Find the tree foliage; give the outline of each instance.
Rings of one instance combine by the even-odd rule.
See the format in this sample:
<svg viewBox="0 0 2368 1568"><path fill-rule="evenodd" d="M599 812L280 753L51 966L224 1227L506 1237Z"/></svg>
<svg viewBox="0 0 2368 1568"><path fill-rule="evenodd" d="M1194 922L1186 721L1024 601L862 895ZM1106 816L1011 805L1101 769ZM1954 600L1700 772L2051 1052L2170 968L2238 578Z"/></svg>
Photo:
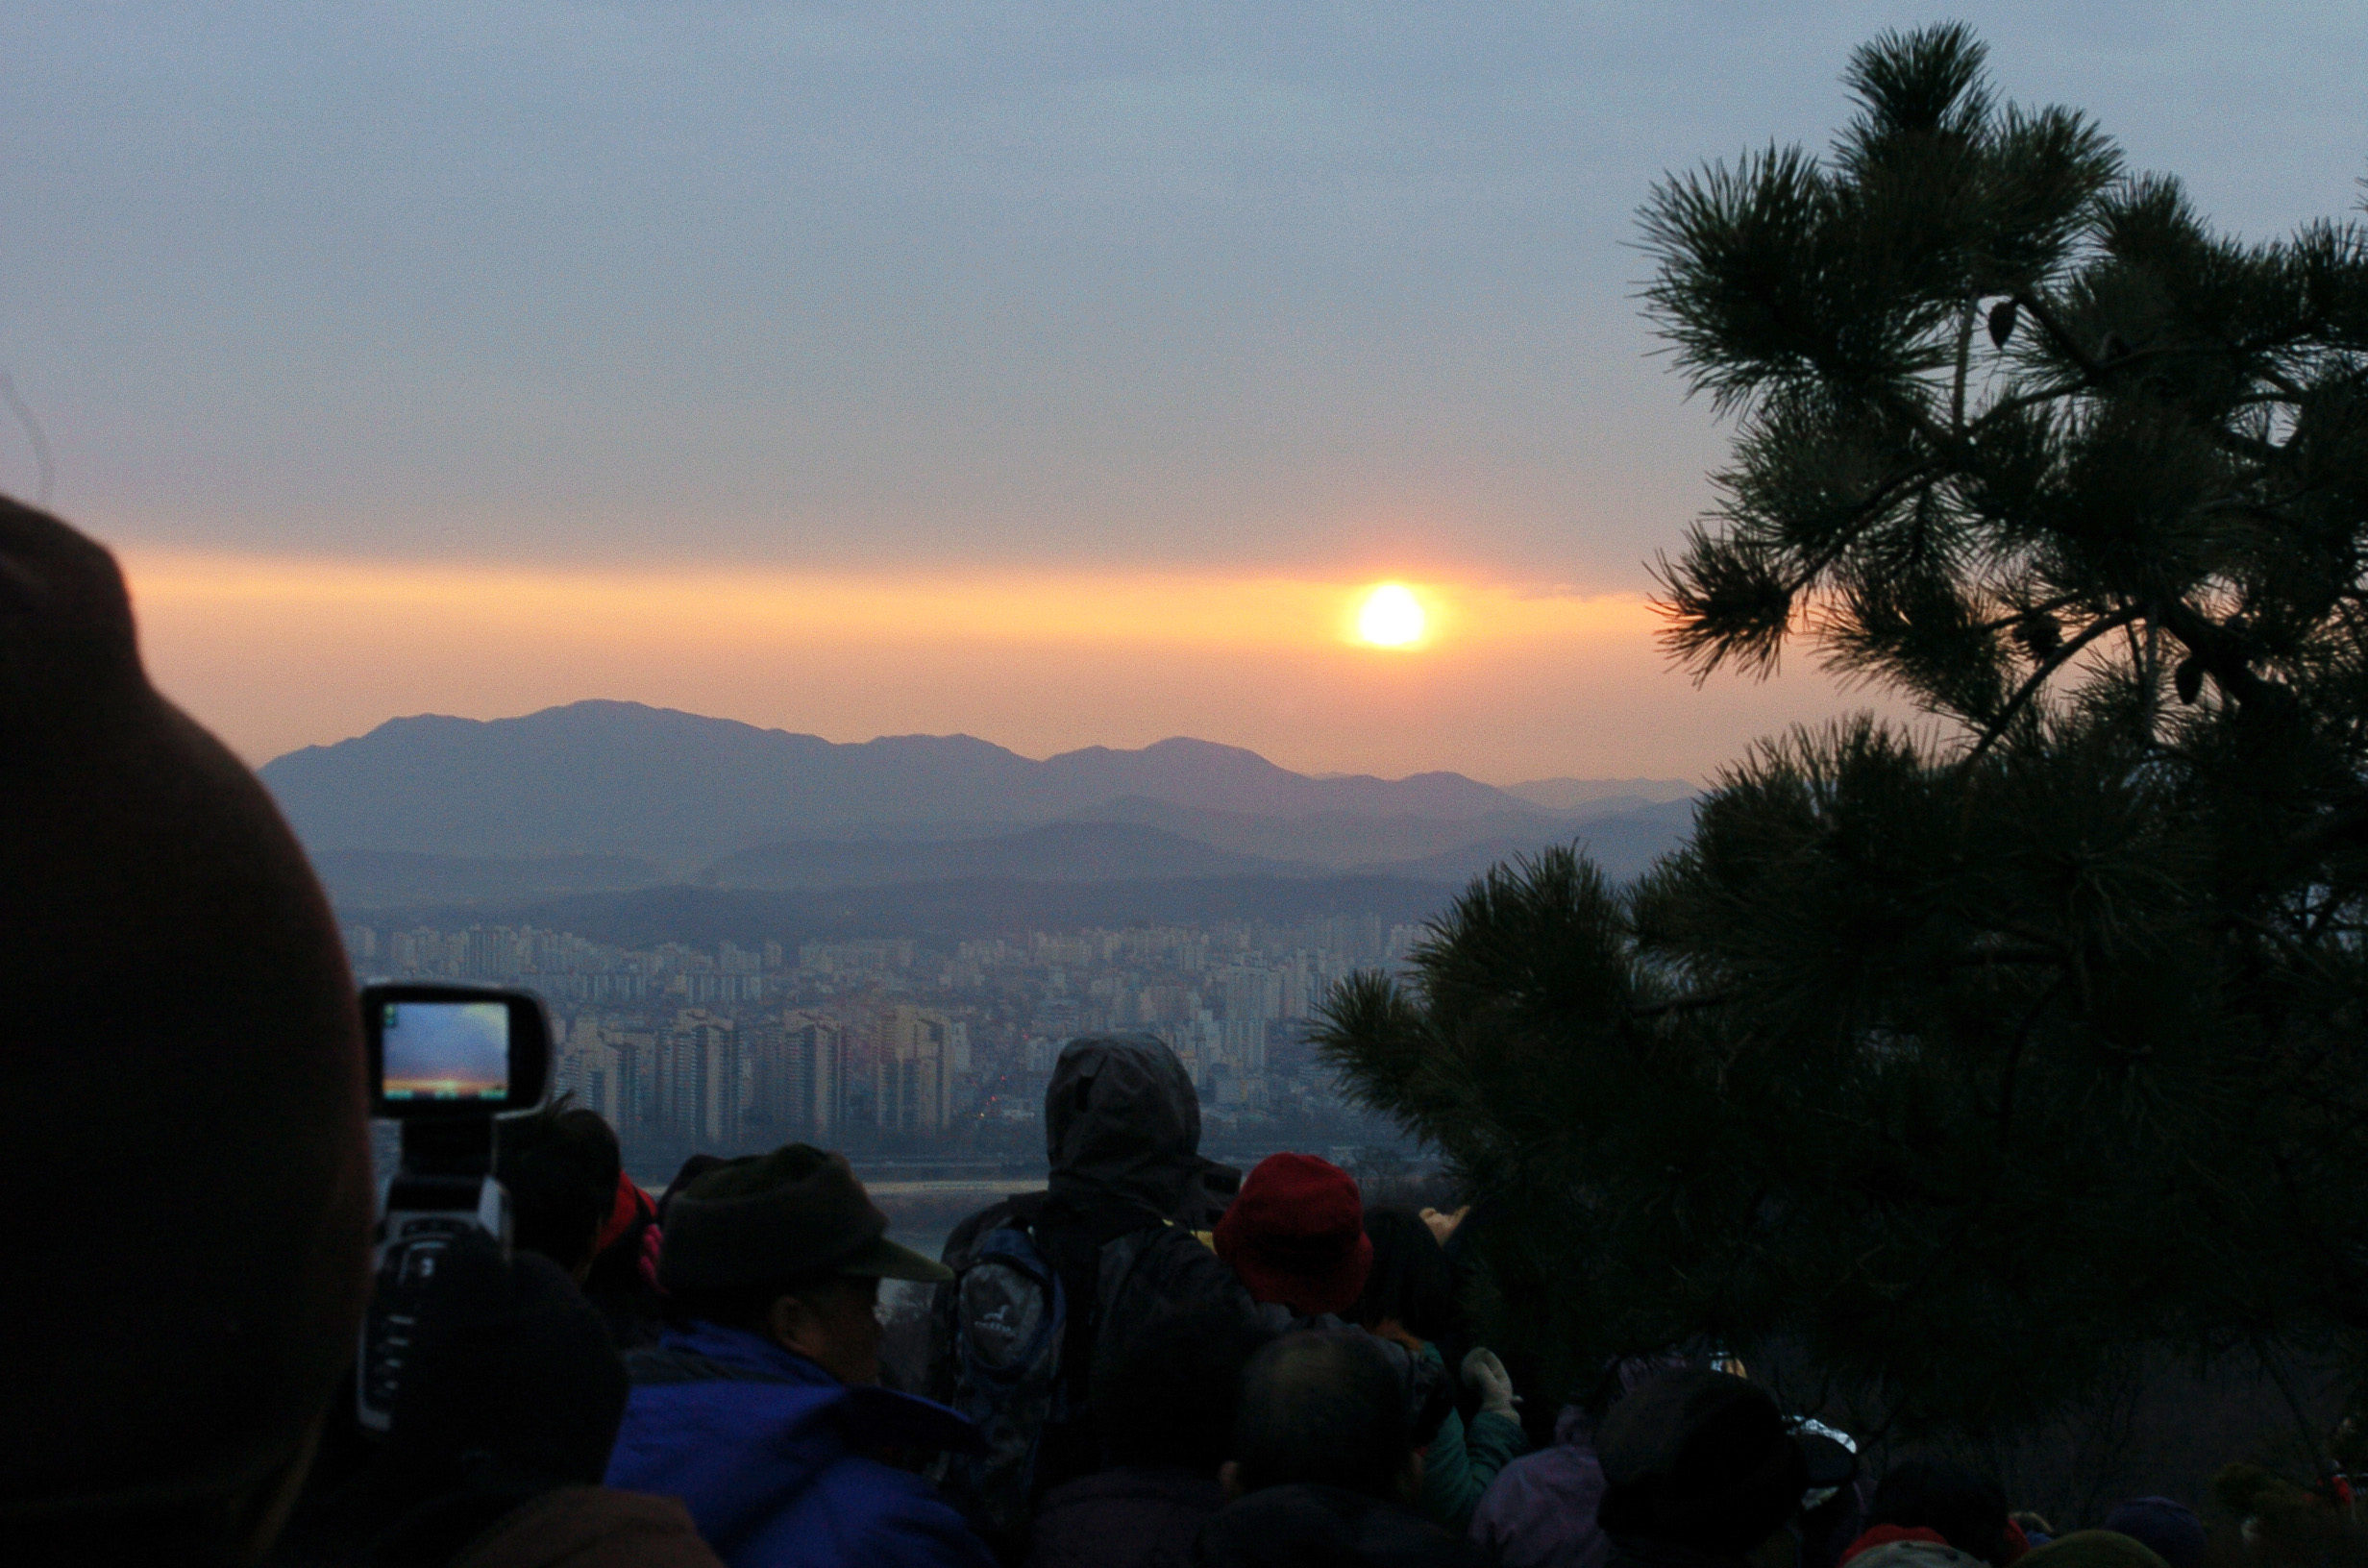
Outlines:
<svg viewBox="0 0 2368 1568"><path fill-rule="evenodd" d="M2173 179L2128 174L2116 146L2080 112L2001 104L1969 33L1947 26L1875 39L1844 76L1857 110L1826 158L1779 147L1663 182L1641 215L1655 272L1645 301L1685 379L1735 423L1716 507L1661 567L1668 649L1695 673L1770 671L1789 644L1928 714L1912 730L1861 720L1764 744L1718 777L1687 845L1628 889L1566 852L1492 870L1438 922L1406 985L1362 976L1333 995L1319 1036L1360 1093L1436 1143L1504 1216L1485 1247L1509 1335L1573 1379L1608 1356L1700 1335L1783 1354L1909 1430L1991 1433L2048 1417L2130 1345L2286 1362L2335 1351L2368 1367L2368 229L2333 220L2260 244L2215 234Z"/></svg>

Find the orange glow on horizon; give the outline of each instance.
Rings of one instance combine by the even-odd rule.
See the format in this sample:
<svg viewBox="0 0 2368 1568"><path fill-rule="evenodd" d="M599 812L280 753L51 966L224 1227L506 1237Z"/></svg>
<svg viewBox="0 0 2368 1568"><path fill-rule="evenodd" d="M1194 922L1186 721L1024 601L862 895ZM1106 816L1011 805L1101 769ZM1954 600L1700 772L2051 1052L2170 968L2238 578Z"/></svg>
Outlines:
<svg viewBox="0 0 2368 1568"><path fill-rule="evenodd" d="M1822 677L1770 686L1725 680L1696 691L1656 647L1657 620L1641 595L1443 576L1402 582L1424 615L1418 658L1382 657L1356 630L1375 579L1183 571L953 569L810 572L766 565L733 569L398 562L133 548L120 549L148 665L159 686L255 765L303 746L334 743L396 717L432 712L489 720L596 698L635 701L852 742L898 734L972 734L1035 757L1090 746L1138 747L1177 734L1248 747L1288 768L1388 774L1446 768L1501 782L1546 776L1698 776L1786 722L1822 718L1846 705Z"/></svg>
<svg viewBox="0 0 2368 1568"><path fill-rule="evenodd" d="M1166 573L965 571L961 572L802 573L790 570L568 569L495 564L432 564L130 551L122 553L139 608L202 613L244 605L256 613L317 611L336 607L362 613L411 614L579 637L597 624L610 636L693 634L704 642L1088 645L1314 649L1332 642L1342 604L1350 605L1349 636L1368 645L1401 647L1430 641L1450 619L1460 635L1496 641L1649 633L1650 615L1640 595L1542 591L1524 584L1356 585L1336 580ZM1378 598L1392 628L1386 640L1366 632Z"/></svg>

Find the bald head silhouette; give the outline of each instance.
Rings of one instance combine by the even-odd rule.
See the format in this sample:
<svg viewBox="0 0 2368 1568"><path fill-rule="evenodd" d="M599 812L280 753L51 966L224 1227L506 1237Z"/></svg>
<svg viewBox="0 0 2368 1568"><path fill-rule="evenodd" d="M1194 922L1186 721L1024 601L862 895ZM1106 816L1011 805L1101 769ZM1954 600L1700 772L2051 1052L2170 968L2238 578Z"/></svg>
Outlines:
<svg viewBox="0 0 2368 1568"><path fill-rule="evenodd" d="M15 1560L91 1559L148 1545L185 1560L229 1560L258 1549L273 1501L292 1483L353 1344L366 1287L371 1189L357 1003L332 915L301 850L253 773L148 683L121 575L106 550L50 515L0 498L0 989L10 1011L0 1066L0 1172L12 1196L7 1291L0 1291L0 1526Z"/></svg>

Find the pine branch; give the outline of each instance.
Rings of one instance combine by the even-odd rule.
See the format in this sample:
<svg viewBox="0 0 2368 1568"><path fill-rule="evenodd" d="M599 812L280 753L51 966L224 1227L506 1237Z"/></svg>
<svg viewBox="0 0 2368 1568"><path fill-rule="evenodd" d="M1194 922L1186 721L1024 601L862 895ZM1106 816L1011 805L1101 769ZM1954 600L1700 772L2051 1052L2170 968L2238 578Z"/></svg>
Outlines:
<svg viewBox="0 0 2368 1568"><path fill-rule="evenodd" d="M2093 622L2077 636L2059 645L2055 650L2042 659L1997 716L1986 727L1984 732L1964 758L1965 766L1979 760L2003 735L2049 679L2084 649L2110 630L2137 620L2140 614L2134 605Z"/></svg>

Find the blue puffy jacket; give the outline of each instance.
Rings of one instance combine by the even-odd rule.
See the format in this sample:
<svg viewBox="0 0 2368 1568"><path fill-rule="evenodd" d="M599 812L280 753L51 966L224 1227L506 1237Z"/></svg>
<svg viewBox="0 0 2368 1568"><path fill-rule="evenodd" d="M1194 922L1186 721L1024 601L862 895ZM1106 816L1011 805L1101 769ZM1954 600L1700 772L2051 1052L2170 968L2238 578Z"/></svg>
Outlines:
<svg viewBox="0 0 2368 1568"><path fill-rule="evenodd" d="M608 1486L680 1498L706 1542L733 1568L832 1568L856 1562L889 1568L992 1568L993 1558L957 1513L919 1477L866 1456L864 1449L957 1447L975 1440L968 1422L939 1405L882 1388L846 1386L811 1361L752 1333L702 1323L664 1335L658 1346L628 1357L635 1384L605 1480Z"/></svg>

